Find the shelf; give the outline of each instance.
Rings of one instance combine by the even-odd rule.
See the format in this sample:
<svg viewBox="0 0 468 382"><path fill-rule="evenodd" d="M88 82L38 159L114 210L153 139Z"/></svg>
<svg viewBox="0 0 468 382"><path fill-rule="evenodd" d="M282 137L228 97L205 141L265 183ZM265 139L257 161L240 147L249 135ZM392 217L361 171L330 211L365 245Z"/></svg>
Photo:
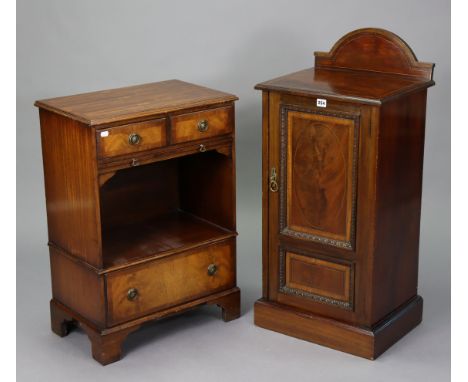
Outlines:
<svg viewBox="0 0 468 382"><path fill-rule="evenodd" d="M193 215L178 210L174 212L143 223L116 227L103 232L103 259L105 268L116 268L167 253L182 251L196 246L225 239L236 235L234 231L227 230Z"/></svg>

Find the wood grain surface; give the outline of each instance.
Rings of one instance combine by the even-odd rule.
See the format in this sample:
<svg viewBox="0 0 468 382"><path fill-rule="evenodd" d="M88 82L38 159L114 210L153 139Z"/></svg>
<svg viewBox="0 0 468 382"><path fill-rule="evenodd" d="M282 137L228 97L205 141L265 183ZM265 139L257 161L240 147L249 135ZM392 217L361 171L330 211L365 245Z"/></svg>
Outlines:
<svg viewBox="0 0 468 382"><path fill-rule="evenodd" d="M316 67L287 75L256 85L263 93L263 298L255 304L255 323L260 326L367 358L374 359L422 321L422 298L417 296L420 220L427 88L433 85L433 64L419 62L407 44L393 33L379 29L366 28L349 33L338 41L328 53L316 53ZM278 180L278 187L269 187L273 172Z"/></svg>
<svg viewBox="0 0 468 382"><path fill-rule="evenodd" d="M87 128L82 124L46 110L40 110L42 147L49 241L77 257L97 267L102 266L101 250L100 207L98 194L99 190L96 160L96 144L93 131Z"/></svg>
<svg viewBox="0 0 468 382"><path fill-rule="evenodd" d="M154 120L123 125L96 132L97 147L98 151L98 156L103 157L111 157L128 154L136 154L140 152L157 148L167 144L166 125L166 120L162 118ZM133 144L129 141L132 134L137 135L139 140L137 143Z"/></svg>
<svg viewBox="0 0 468 382"><path fill-rule="evenodd" d="M234 104L236 96L176 80L37 101L40 113L47 209L53 298L51 302L51 328L58 336L65 336L73 326L80 325L91 340L93 357L103 365L120 360L122 353L122 344L127 336L145 322L176 314L203 304L216 304L221 308L223 321L235 320L240 314L240 292L236 285L236 210ZM207 120L207 129L197 128L200 120ZM135 287L135 298L129 298L128 290Z"/></svg>
<svg viewBox="0 0 468 382"><path fill-rule="evenodd" d="M176 305L208 294L235 286L234 257L232 242L209 246L201 250L193 250L159 260L126 270L109 273L106 277L109 315L109 323L112 325L135 318L171 305ZM127 293L130 288L136 288L139 292L134 301L127 298ZM207 271L209 264L214 264L217 268L215 274L211 275Z"/></svg>
<svg viewBox="0 0 468 382"><path fill-rule="evenodd" d="M233 107L223 107L186 114L180 114L171 118L171 141L173 144L202 139L231 133L233 130ZM206 121L207 125L206 131L200 131L198 128L198 123L202 121Z"/></svg>
<svg viewBox="0 0 468 382"><path fill-rule="evenodd" d="M205 107L221 103L237 100L237 96L178 80L164 81L120 88L73 95L36 101L35 105L43 109L53 111L92 126L98 126L147 117L154 115L183 110L201 106Z"/></svg>
<svg viewBox="0 0 468 382"><path fill-rule="evenodd" d="M291 230L303 232L344 241L351 242L351 233L353 201L353 162L354 158L355 126L355 120L305 112L289 111L286 126L288 136L287 145L287 191L286 195L287 211L287 227Z"/></svg>

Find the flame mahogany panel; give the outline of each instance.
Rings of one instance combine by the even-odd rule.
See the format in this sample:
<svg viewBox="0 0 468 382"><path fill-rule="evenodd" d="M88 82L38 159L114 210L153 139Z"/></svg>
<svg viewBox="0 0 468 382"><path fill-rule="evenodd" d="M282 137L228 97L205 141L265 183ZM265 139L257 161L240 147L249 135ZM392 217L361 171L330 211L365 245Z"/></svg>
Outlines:
<svg viewBox="0 0 468 382"><path fill-rule="evenodd" d="M289 111L287 118L287 182L287 219L286 226L289 230L310 234L312 239L315 235L335 240L351 243L353 204L353 161L356 129L355 120L301 111Z"/></svg>

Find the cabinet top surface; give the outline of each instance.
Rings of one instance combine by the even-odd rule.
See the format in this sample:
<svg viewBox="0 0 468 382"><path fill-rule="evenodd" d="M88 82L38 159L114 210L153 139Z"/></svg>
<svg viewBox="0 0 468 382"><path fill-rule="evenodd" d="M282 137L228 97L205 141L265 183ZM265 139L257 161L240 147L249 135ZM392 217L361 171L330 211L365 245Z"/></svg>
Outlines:
<svg viewBox="0 0 468 382"><path fill-rule="evenodd" d="M322 96L327 96L342 100L371 104L380 104L394 97L434 85L433 76L434 64L418 61L413 51L405 41L395 34L386 30L375 28L363 28L348 33L337 41L329 52L315 52L315 67L277 78L257 85L256 89L285 92L297 95Z"/></svg>
<svg viewBox="0 0 468 382"><path fill-rule="evenodd" d="M164 81L114 89L93 92L35 101L35 106L52 111L92 126L102 125L119 121L126 121L153 115L173 112L181 110L233 101L239 99L234 95L177 80Z"/></svg>
<svg viewBox="0 0 468 382"><path fill-rule="evenodd" d="M386 100L411 91L432 86L434 82L429 80L390 74L365 71L341 69L315 68L309 68L264 82L256 85L255 89L285 92L300 95L305 95L328 96L340 99L370 104L380 104Z"/></svg>

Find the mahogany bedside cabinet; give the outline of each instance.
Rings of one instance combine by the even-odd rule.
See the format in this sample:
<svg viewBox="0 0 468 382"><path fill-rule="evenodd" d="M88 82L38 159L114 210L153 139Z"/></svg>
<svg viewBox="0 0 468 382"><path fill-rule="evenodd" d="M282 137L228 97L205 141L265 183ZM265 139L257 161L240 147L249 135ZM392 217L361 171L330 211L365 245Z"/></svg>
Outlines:
<svg viewBox="0 0 468 382"><path fill-rule="evenodd" d="M263 297L255 303L254 317L255 325L373 360L421 322L423 300L417 293L420 216L427 88L433 85L433 64L419 62L407 44L395 34L379 29L361 29L347 34L336 43L329 53L315 52L315 67L274 79L257 85L263 95Z"/></svg>
<svg viewBox="0 0 468 382"><path fill-rule="evenodd" d="M146 322L182 312L204 304L216 304L222 308L222 317L226 322L240 316L240 292L236 285L235 148L234 137L234 103L236 96L176 80L38 101L41 129L53 298L50 303L52 330L60 336L65 336L73 325L78 324L88 335L92 345L92 355L101 365L120 360L122 343L128 335Z"/></svg>

